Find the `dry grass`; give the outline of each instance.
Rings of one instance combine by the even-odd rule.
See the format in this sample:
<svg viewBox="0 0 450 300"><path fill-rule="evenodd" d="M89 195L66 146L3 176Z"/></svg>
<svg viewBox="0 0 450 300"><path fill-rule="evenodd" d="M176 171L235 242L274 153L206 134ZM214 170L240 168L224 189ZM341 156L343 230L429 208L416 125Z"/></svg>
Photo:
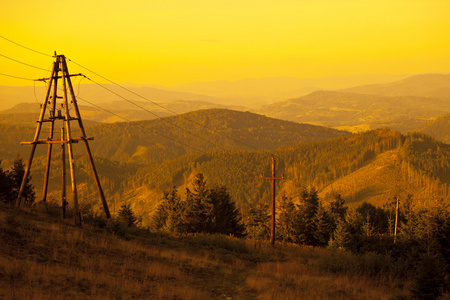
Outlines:
<svg viewBox="0 0 450 300"><path fill-rule="evenodd" d="M142 230L129 234L129 241L110 234L104 230L86 225L81 229L70 224L50 219L46 216L35 212L15 212L10 207L2 206L0 212L0 299L300 299L387 299L394 293L406 293L399 288L382 280L361 276L353 277L325 272L318 267L318 260L329 252L325 249L287 245L272 246L268 243L217 236L203 236L173 237L154 234Z"/></svg>

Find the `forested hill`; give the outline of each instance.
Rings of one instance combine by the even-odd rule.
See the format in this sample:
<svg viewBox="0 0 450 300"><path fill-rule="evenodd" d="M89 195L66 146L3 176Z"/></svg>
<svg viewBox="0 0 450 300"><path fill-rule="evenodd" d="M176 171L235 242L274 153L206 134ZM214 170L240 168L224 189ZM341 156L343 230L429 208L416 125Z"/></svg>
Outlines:
<svg viewBox="0 0 450 300"><path fill-rule="evenodd" d="M440 117L426 124L426 125L419 129L419 131L431 136L435 138L448 144L450 144L450 114L446 114L446 115Z"/></svg>
<svg viewBox="0 0 450 300"><path fill-rule="evenodd" d="M224 184L240 208L254 205L260 201L269 202L271 198L270 181L260 179L260 174L271 176L271 154L277 158L277 176L285 175L285 179L277 181L278 196L284 194L295 199L300 196L304 187L313 187L318 189L323 201L335 193L341 193L349 204L367 201L381 205L396 196L405 199L409 194L419 203L429 202L436 198L442 197L448 201L450 178L450 147L422 134L402 135L398 132L387 130L377 130L360 134L326 141L302 144L268 151L217 151L204 154L194 154L181 157L151 169L140 169L129 182L128 193L125 199L134 205L137 210L148 214L160 199L155 197L174 185L181 187L188 185L193 175L199 172L203 173L210 184ZM350 177L355 173L358 177Z"/></svg>
<svg viewBox="0 0 450 300"><path fill-rule="evenodd" d="M272 104L254 111L257 113L280 119L315 124L357 132L386 127L403 132L414 130L428 121L450 111L450 102L448 98L441 98L406 96L387 97L376 95L367 95L354 93L331 91L317 91L305 96Z"/></svg>
<svg viewBox="0 0 450 300"><path fill-rule="evenodd" d="M350 133L324 127L279 120L251 113L224 109L210 109L154 120L126 123L102 124L87 128L88 135L94 136L95 140L91 143L94 155L122 162L159 163L187 154L215 150L241 150L274 149L285 146L308 142L325 140L349 135Z"/></svg>

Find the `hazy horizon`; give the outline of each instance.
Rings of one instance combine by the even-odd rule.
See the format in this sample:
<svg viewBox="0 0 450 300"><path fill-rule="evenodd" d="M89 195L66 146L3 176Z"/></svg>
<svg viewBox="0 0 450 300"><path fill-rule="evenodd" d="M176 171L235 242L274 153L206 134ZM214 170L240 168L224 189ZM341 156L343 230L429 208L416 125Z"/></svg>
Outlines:
<svg viewBox="0 0 450 300"><path fill-rule="evenodd" d="M403 0L394 2L385 0L375 2L366 0L356 2L348 0L304 1L230 1L224 2L200 0L188 1L172 0L161 2L137 0L116 3L82 0L75 5L63 2L56 6L49 0L37 1L6 1L0 5L0 23L2 30L0 68L4 74L32 79L45 77L51 65L54 51L91 70L116 82L130 82L159 85L171 87L188 83L220 80L235 81L251 78L291 77L298 78L319 78L377 74L405 74L448 73L450 69L449 45L443 37L450 31L450 3L446 1ZM0 76L0 85L24 85L31 84L12 77ZM69 71L100 79L84 68L72 64ZM17 63L7 57L41 68L41 70ZM40 53L36 53L10 42L6 38Z"/></svg>

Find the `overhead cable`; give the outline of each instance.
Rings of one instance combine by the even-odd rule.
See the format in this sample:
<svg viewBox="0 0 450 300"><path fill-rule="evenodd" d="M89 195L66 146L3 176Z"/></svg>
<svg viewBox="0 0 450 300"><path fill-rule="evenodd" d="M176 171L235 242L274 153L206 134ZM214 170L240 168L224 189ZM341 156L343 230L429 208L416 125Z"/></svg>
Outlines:
<svg viewBox="0 0 450 300"><path fill-rule="evenodd" d="M47 54L30 48L13 41L5 37L0 35L0 38L2 38L7 41L21 47L34 52L45 56L52 57L52 55Z"/></svg>
<svg viewBox="0 0 450 300"><path fill-rule="evenodd" d="M41 70L47 71L47 69L46 69L32 65L18 60L12 58L4 55L2 54L0 54L0 56L1 56L8 59L21 64L34 68Z"/></svg>
<svg viewBox="0 0 450 300"><path fill-rule="evenodd" d="M115 113L99 106L89 101L78 96L77 101L79 99L87 103L104 111L108 113L118 117L128 122L138 126L148 131L150 130L154 133L165 138L174 142L190 148L196 151L206 154L206 152L204 151L184 143L167 136L160 133L154 130L149 129L146 127L134 121L130 120Z"/></svg>
<svg viewBox="0 0 450 300"><path fill-rule="evenodd" d="M36 81L33 79L27 78L16 76L3 73L0 73L0 75L9 77L23 80L32 81Z"/></svg>
<svg viewBox="0 0 450 300"><path fill-rule="evenodd" d="M123 89L128 92L133 94L157 106L170 112L175 115L204 128L216 134L217 134L234 141L250 148L254 150L258 150L258 149L241 141L216 131L194 120L192 120L184 116L179 114L174 111L143 96L109 79L74 61L68 58L69 61L86 70L113 84Z"/></svg>
<svg viewBox="0 0 450 300"><path fill-rule="evenodd" d="M184 128L172 122L171 122L166 118L162 118L162 117L134 102L126 98L97 82L93 80L88 77L85 77L89 80L117 96L132 104L141 109L153 115L163 121L166 122L179 129L190 134L191 135L200 139L210 144L223 150L227 150L227 149L208 140Z"/></svg>

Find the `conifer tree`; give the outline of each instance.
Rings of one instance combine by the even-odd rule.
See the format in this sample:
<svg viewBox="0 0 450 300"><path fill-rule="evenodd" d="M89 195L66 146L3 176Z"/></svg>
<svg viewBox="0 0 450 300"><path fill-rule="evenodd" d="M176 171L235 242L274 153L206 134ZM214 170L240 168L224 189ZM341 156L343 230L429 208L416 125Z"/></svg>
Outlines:
<svg viewBox="0 0 450 300"><path fill-rule="evenodd" d="M236 236L243 236L244 228L241 222L241 216L225 186L217 185L210 189L206 185L206 181L202 173L198 173L193 180L192 193L190 189L186 189L186 201L181 201L175 186L169 191L164 192L163 199L153 216L153 228L157 230L166 230L171 232L184 233L196 233L200 232L213 233L232 234Z"/></svg>
<svg viewBox="0 0 450 300"><path fill-rule="evenodd" d="M216 185L218 186L213 187L208 194L208 201L212 207L211 213L208 217L209 228L209 232L214 233L231 234L235 236L242 236L244 232L244 227L242 224L242 219L238 209L236 208L235 204L232 200L225 186Z"/></svg>
<svg viewBox="0 0 450 300"><path fill-rule="evenodd" d="M10 181L11 187L11 198L13 202L17 199L25 171L25 162L19 157L14 160L14 164L9 174ZM30 172L26 179L24 189L22 193L22 196L26 204L31 204L34 202L35 198L34 186L30 183L32 178Z"/></svg>
<svg viewBox="0 0 450 300"><path fill-rule="evenodd" d="M319 205L315 218L316 228L314 235L317 241L317 245L320 246L326 246L328 243L330 239L332 233L333 227L331 218L328 212L324 209L322 205Z"/></svg>
<svg viewBox="0 0 450 300"><path fill-rule="evenodd" d="M129 227L133 227L137 226L138 220L138 219L135 215L135 214L131 208L131 204L127 204L129 205L122 205L120 211L119 209L118 215L121 221L122 221Z"/></svg>
<svg viewBox="0 0 450 300"><path fill-rule="evenodd" d="M270 222L271 216L269 212L269 205L266 203L258 203L256 207L250 208L246 215L245 222L246 233L248 237L258 239L268 239L270 235Z"/></svg>
<svg viewBox="0 0 450 300"><path fill-rule="evenodd" d="M1 166L1 159L0 162L0 201L9 202L13 201L16 199L12 198L11 191L11 186L10 179L8 173L8 172L3 171L3 170Z"/></svg>
<svg viewBox="0 0 450 300"><path fill-rule="evenodd" d="M333 198L330 202L330 213L333 219L337 221L340 220L340 221L345 220L346 212L347 214L348 207L345 206L345 201L341 196L340 194L335 194Z"/></svg>
<svg viewBox="0 0 450 300"><path fill-rule="evenodd" d="M279 205L278 209L279 211L277 219L277 231L281 240L288 242L293 242L295 233L294 228L294 221L297 211L295 205L292 200L292 199L283 194L280 201L279 200Z"/></svg>
<svg viewBox="0 0 450 300"><path fill-rule="evenodd" d="M297 213L294 224L296 233L296 238L297 242L302 244L309 245L318 245L318 241L315 235L317 228L316 219L316 215L318 208L319 202L317 192L315 189L311 188L310 191L305 189L302 195L302 203L298 207Z"/></svg>
<svg viewBox="0 0 450 300"><path fill-rule="evenodd" d="M173 186L171 191L164 191L162 200L152 217L152 227L156 230L160 230L165 228L169 218L169 216L173 214L175 209L175 203L179 201L177 190L175 186Z"/></svg>
<svg viewBox="0 0 450 300"><path fill-rule="evenodd" d="M352 241L351 234L349 230L348 224L344 221L338 221L336 229L333 236L330 240L329 245L331 248L345 250L349 249L349 247Z"/></svg>
<svg viewBox="0 0 450 300"><path fill-rule="evenodd" d="M335 194L330 202L329 209L329 213L330 223L331 229L330 238L333 238L333 236L339 222L344 222L346 217L348 208L345 204L345 200L342 198L340 194Z"/></svg>
<svg viewBox="0 0 450 300"><path fill-rule="evenodd" d="M210 216L213 208L208 198L210 191L206 187L206 181L202 173L198 173L193 180L192 192L190 189L186 189L186 196L185 207L184 211L182 215L185 228L185 231L189 233L202 232L207 232L212 225L209 215Z"/></svg>

